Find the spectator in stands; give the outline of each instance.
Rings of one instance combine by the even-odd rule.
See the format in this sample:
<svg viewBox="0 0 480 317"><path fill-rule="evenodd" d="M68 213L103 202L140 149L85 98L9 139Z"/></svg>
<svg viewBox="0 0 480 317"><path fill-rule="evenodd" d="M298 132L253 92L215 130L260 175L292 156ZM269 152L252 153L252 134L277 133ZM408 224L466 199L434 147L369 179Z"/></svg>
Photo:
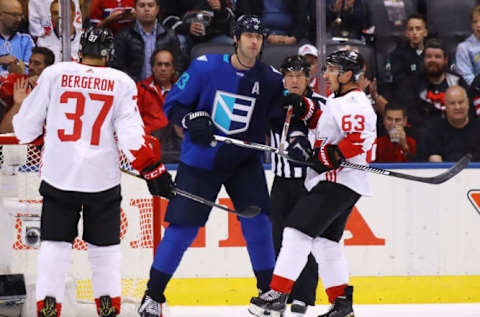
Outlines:
<svg viewBox="0 0 480 317"><path fill-rule="evenodd" d="M132 24L135 20L135 6L136 0L92 0L90 6L89 23L97 26L98 27L110 28L114 34L118 33L123 28Z"/></svg>
<svg viewBox="0 0 480 317"><path fill-rule="evenodd" d="M448 57L446 51L438 39L432 38L426 41L424 51L424 71L413 73L404 79L393 92L393 97L388 100L398 101L407 107L410 122L413 128L420 134L425 130L425 121L431 118L444 116L445 108L445 92L448 87L458 85L467 87L465 81L458 75L448 72ZM420 135L416 135L417 140Z"/></svg>
<svg viewBox="0 0 480 317"><path fill-rule="evenodd" d="M416 143L415 139L407 134L407 111L405 107L398 103L390 102L385 107L385 111L383 117L383 123L386 133L383 135L377 138L376 162L405 162L412 161L416 155Z"/></svg>
<svg viewBox="0 0 480 317"><path fill-rule="evenodd" d="M445 95L446 113L446 118L434 118L430 123L429 133L426 137L424 153L425 157L431 162L456 161L462 157L465 153L474 153L473 161L480 161L479 139L480 133L480 120L471 120L469 116L469 101L465 88L458 86L453 86L448 88Z"/></svg>
<svg viewBox="0 0 480 317"><path fill-rule="evenodd" d="M42 47L46 47L50 49L54 53L55 57L55 62L59 62L62 61L62 41L60 32L60 0L54 0L50 5L51 26L53 27L52 31L46 32L41 36L37 37L37 45ZM81 32L77 32L74 25L75 17L75 6L73 1L69 1L71 2L70 16L71 22L71 34L70 38L71 48L71 59L77 61L80 59L78 54L80 43Z"/></svg>
<svg viewBox="0 0 480 317"><path fill-rule="evenodd" d="M465 41L458 44L456 52L456 70L470 86L476 75L480 73L480 5L476 5L471 12L471 24L473 32Z"/></svg>
<svg viewBox="0 0 480 317"><path fill-rule="evenodd" d="M154 51L151 57L152 76L138 83L137 82L138 94L138 104L140 113L145 125L146 133L151 134L158 138L162 146L162 160L166 163L177 163L179 159L181 144L183 137L183 129L177 125L169 124L163 110L164 99L172 87L176 80L175 59L173 51L167 48L159 48Z"/></svg>
<svg viewBox="0 0 480 317"><path fill-rule="evenodd" d="M233 39L230 35L231 31L231 26L234 21L234 15L232 9L232 3L228 0L161 0L161 5L166 17L162 22L165 26L174 30L180 39L182 49L186 55L190 56L190 51L193 45L205 42L210 42L228 44L233 44Z"/></svg>
<svg viewBox="0 0 480 317"><path fill-rule="evenodd" d="M123 29L115 36L114 43L115 53L110 65L125 72L137 82L146 79L152 75L150 61L153 51L158 47L168 47L176 52L177 62L181 59L179 44L178 40L174 32L170 29L165 28L162 24L158 22L159 6L156 0L135 0L136 23Z"/></svg>
<svg viewBox="0 0 480 317"><path fill-rule="evenodd" d="M266 41L270 44L293 44L307 40L311 12L308 9L310 4L308 0L299 0L295 1L281 0L237 0L235 11L237 17L247 14L252 15L256 15L262 17L266 27L270 31Z"/></svg>
<svg viewBox="0 0 480 317"><path fill-rule="evenodd" d="M0 63L1 67L0 72L0 76L8 73L8 67L18 65L22 68L29 61L33 45L33 42L29 34L19 33L18 29L24 17L23 9L20 3L16 0L0 0ZM28 68L26 68L26 72L28 72Z"/></svg>
<svg viewBox="0 0 480 317"><path fill-rule="evenodd" d="M23 101L27 96L30 89L34 87L40 75L45 68L54 63L54 55L52 51L47 48L41 47L35 47L32 51L29 64L29 72L28 77L22 74L18 74L12 73L0 80L0 133L8 133L13 132L13 129L11 121L13 117L18 111Z"/></svg>
<svg viewBox="0 0 480 317"><path fill-rule="evenodd" d="M428 35L428 32L425 19L422 15L414 14L409 16L406 23L405 35L407 39L407 43L399 44L390 56L392 80L395 84L401 81L406 77L413 73L421 72L423 70L424 50L424 45L425 39Z"/></svg>
<svg viewBox="0 0 480 317"><path fill-rule="evenodd" d="M471 112L472 118L480 118L480 74L478 74L474 79L468 91L469 95L469 99L471 100L472 104Z"/></svg>
<svg viewBox="0 0 480 317"><path fill-rule="evenodd" d="M318 50L314 45L310 44L305 44L298 48L298 55L303 56L304 58L310 66L309 85L313 90L314 92L318 93L319 88L318 75Z"/></svg>
<svg viewBox="0 0 480 317"><path fill-rule="evenodd" d="M28 6L29 10L28 18L29 24L29 33L36 42L38 37L45 37L51 35L55 27L58 29L58 21L54 27L53 17L51 13L51 4L54 0L29 0ZM73 18L73 24L76 34L81 34L82 30L82 15L81 6L84 1L82 0L73 0L73 11L74 9ZM37 46L44 46L44 44L40 45L37 41Z"/></svg>
<svg viewBox="0 0 480 317"><path fill-rule="evenodd" d="M332 37L353 38L362 38L362 31L368 27L368 18L366 4L366 0L327 0L327 21L328 31Z"/></svg>

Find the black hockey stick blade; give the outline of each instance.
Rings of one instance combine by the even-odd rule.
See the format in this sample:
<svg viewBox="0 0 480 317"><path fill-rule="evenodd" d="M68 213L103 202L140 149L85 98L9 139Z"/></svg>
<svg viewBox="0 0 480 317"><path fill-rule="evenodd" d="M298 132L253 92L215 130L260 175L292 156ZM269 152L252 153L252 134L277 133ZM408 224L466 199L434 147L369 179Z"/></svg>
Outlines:
<svg viewBox="0 0 480 317"><path fill-rule="evenodd" d="M431 184L439 184L443 183L452 178L466 168L470 162L472 158L472 154L469 153L465 155L450 168L442 173L438 175L430 177L423 177L411 175L393 171L352 163L344 160L341 164L343 167L347 167L372 173L395 177L419 182Z"/></svg>
<svg viewBox="0 0 480 317"><path fill-rule="evenodd" d="M253 205L249 206L244 210L239 212L222 205L216 203L199 196L183 190L176 187L174 187L173 191L174 193L190 199L211 207L215 207L231 213L245 218L252 218L256 216L261 212L261 208L257 206ZM121 169L121 171L127 174L138 178L143 179L143 177L136 173L132 171Z"/></svg>

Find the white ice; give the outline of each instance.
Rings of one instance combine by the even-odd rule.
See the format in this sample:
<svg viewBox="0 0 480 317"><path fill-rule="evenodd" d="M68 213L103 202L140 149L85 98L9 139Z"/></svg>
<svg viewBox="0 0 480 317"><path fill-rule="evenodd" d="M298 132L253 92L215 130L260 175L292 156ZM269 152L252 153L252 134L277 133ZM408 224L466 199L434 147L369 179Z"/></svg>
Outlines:
<svg viewBox="0 0 480 317"><path fill-rule="evenodd" d="M384 305L354 305L355 317L455 317L480 317L480 303L470 303L466 304L424 304ZM254 317L247 312L247 306L170 306L167 311L169 314L165 317ZM83 317L93 317L97 316L92 305L79 305L81 310L77 315ZM308 311L306 317L315 317L328 310L328 306L324 305L318 305ZM127 303L119 317L139 317L135 312L135 306ZM285 317L291 317L287 310Z"/></svg>

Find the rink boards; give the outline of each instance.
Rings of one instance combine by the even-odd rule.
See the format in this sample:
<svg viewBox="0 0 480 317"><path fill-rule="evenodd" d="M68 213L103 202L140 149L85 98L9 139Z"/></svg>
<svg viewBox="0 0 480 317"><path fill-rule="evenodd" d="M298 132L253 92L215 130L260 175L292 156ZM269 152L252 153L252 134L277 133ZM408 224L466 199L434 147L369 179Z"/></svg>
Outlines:
<svg viewBox="0 0 480 317"><path fill-rule="evenodd" d="M468 169L443 185L430 185L406 181L378 175L370 176L375 196L361 198L350 218L343 240L355 291L355 301L360 304L391 303L480 302L480 182L480 169ZM211 215L206 227L201 230L193 245L186 253L181 264L167 290L166 295L170 305L244 305L256 291L255 282L239 225L235 217L224 212L215 210ZM143 292L152 258L151 232L139 229L141 209L149 208L150 197L145 182L124 174L122 178L123 209L128 223L122 242L123 261L122 266L122 276L134 279L137 286L136 297ZM76 250L72 267L72 271L85 270L88 265L86 252ZM441 169L402 169L401 172L422 176L428 176L440 173ZM216 202L233 207L223 188ZM326 297L320 285L318 293L318 303L327 303ZM164 213L167 201L162 200L159 212ZM266 170L268 182L272 184L273 174Z"/></svg>

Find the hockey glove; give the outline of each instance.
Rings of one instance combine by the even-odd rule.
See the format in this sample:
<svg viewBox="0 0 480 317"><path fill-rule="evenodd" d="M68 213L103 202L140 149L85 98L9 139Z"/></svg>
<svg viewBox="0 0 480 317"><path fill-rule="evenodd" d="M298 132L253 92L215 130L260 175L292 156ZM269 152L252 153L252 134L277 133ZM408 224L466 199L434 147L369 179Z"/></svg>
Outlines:
<svg viewBox="0 0 480 317"><path fill-rule="evenodd" d="M209 146L214 140L214 132L215 128L208 112L204 111L198 111L196 112L188 113L182 120L182 124L184 128L188 129L189 134L192 143L203 146Z"/></svg>
<svg viewBox="0 0 480 317"><path fill-rule="evenodd" d="M173 188L174 190L174 184L171 176L168 172L164 164L160 162L160 161L142 170L141 174L145 178L150 193L154 196L162 196L171 199L174 195Z"/></svg>
<svg viewBox="0 0 480 317"><path fill-rule="evenodd" d="M305 162L307 162L310 157L311 157L313 153L309 140L304 136L296 136L290 140L290 142L287 148L288 156L295 160ZM296 165L293 162L292 165Z"/></svg>
<svg viewBox="0 0 480 317"><path fill-rule="evenodd" d="M331 144L326 144L314 150L314 153L309 162L313 164L312 168L320 174L327 171L340 167L341 163L344 159L344 157L342 153L339 149L337 145Z"/></svg>
<svg viewBox="0 0 480 317"><path fill-rule="evenodd" d="M294 93L290 93L281 97L280 102L282 107L286 109L291 105L293 109L292 117L297 119L304 120L308 120L313 114L315 110L315 104L309 99Z"/></svg>

